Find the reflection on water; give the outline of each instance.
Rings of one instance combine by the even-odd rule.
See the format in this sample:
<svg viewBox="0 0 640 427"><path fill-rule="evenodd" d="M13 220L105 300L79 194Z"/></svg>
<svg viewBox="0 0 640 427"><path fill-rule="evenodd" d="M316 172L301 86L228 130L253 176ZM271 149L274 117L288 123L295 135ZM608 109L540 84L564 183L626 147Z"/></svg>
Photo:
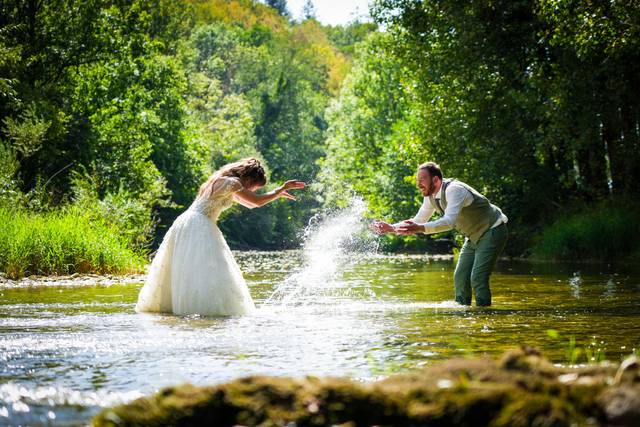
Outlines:
<svg viewBox="0 0 640 427"><path fill-rule="evenodd" d="M305 292L304 304L283 304L272 296L285 283L294 287L304 282L290 280L312 262L307 252L246 252L236 254L259 309L253 316L230 318L183 317L134 313L133 309L140 284L68 287L0 288L0 423L69 425L85 423L101 406L128 400L171 384L187 382L202 384L222 382L250 374L300 376L309 374L347 376L366 380L423 366L446 357L464 355L496 355L523 342L538 347L555 362L565 363L568 339L574 336L578 345L602 348L609 359L615 360L636 350L640 336L637 327L640 316L640 274L632 268L611 270L605 267L500 262L492 281L494 306L487 309L465 308L452 301L452 261L436 261L426 256L387 256L371 254L348 259L328 276L339 292ZM546 333L550 328L558 331L560 338L554 339Z"/></svg>

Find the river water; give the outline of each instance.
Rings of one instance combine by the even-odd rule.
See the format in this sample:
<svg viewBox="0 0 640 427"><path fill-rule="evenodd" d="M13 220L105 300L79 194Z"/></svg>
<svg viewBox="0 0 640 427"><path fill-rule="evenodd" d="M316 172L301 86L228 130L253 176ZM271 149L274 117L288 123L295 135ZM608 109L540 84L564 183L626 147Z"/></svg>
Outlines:
<svg viewBox="0 0 640 427"><path fill-rule="evenodd" d="M585 363L589 358L617 360L637 350L640 337L640 275L635 268L584 265L500 262L491 282L495 305L488 309L464 308L452 302L453 261L421 255L385 255L369 253L315 262L305 251L289 252L242 252L236 254L258 307L254 315L234 318L208 318L137 314L133 310L140 284L3 287L0 292L0 425L82 425L102 407L128 400L177 383L212 384L256 374L286 376L329 375L371 380L394 373L415 369L452 356L497 355L522 343L535 346L556 363ZM313 283L314 278L323 285L315 289L304 289L303 279Z"/></svg>
<svg viewBox="0 0 640 427"><path fill-rule="evenodd" d="M640 348L640 271L637 267L513 262L500 261L492 278L493 307L480 309L460 306L453 301L453 260L425 255L383 255L377 250L378 238L366 229L364 202L356 198L348 208L314 217L305 231L302 250L286 252L240 252L235 254L257 306L256 313L241 317L213 318L135 313L134 308L141 283L49 282L26 286L0 281L0 425L84 425L102 408L152 393L163 387L182 383L207 384L226 382L246 375L303 376L343 376L366 381L416 369L450 356L494 356L522 344L538 347L553 363L570 364L593 362L605 359L617 361Z"/></svg>

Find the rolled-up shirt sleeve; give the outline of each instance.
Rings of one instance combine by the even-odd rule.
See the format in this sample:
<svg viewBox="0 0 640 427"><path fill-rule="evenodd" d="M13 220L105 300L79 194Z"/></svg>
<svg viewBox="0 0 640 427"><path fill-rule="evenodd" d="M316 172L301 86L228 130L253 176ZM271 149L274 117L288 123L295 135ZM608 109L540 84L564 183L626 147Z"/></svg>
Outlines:
<svg viewBox="0 0 640 427"><path fill-rule="evenodd" d="M461 210L465 205L465 200L467 196L468 192L464 187L456 185L450 185L447 191L447 206L442 217L436 220L423 223L415 221L424 227L424 233L429 234L437 233L447 231L453 229L458 216Z"/></svg>
<svg viewBox="0 0 640 427"><path fill-rule="evenodd" d="M424 198L423 203L417 213L412 220L413 222L418 223L426 223L430 219L433 214L435 210L432 206L430 202L429 198Z"/></svg>

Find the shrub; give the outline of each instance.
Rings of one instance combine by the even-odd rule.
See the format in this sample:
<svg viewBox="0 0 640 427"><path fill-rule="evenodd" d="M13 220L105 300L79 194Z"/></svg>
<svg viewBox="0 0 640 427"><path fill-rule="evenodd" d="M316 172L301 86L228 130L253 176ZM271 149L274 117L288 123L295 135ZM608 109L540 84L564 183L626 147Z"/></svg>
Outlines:
<svg viewBox="0 0 640 427"><path fill-rule="evenodd" d="M164 181L160 180L146 192L136 197L121 186L117 192L107 192L101 199L94 179L89 175L75 172L72 179L73 205L77 210L81 210L94 221L103 221L118 230L119 234L125 237L130 247L139 250L145 250L151 241L155 230L156 220L153 213L155 206L172 206L163 199L164 193Z"/></svg>
<svg viewBox="0 0 640 427"><path fill-rule="evenodd" d="M551 226L544 230L534 247L533 255L541 258L572 259L610 260L615 258L628 256L640 250L640 206L636 201L614 200L609 200L586 208L581 211L556 220Z"/></svg>
<svg viewBox="0 0 640 427"><path fill-rule="evenodd" d="M85 211L73 206L49 212L35 213L18 208L12 209L0 208L0 270L13 279L32 274L111 273L128 273L142 271L145 261L143 254L132 249L127 240L115 227L109 225L104 221L98 220Z"/></svg>

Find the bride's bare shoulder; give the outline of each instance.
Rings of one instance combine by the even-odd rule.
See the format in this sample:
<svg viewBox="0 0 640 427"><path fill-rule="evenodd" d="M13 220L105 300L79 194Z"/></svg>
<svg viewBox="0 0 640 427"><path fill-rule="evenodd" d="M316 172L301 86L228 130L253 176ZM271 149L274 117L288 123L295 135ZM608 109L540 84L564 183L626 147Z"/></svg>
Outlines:
<svg viewBox="0 0 640 427"><path fill-rule="evenodd" d="M217 195L223 193L229 193L241 190L243 186L239 178L235 177L221 177L213 184L212 195Z"/></svg>

